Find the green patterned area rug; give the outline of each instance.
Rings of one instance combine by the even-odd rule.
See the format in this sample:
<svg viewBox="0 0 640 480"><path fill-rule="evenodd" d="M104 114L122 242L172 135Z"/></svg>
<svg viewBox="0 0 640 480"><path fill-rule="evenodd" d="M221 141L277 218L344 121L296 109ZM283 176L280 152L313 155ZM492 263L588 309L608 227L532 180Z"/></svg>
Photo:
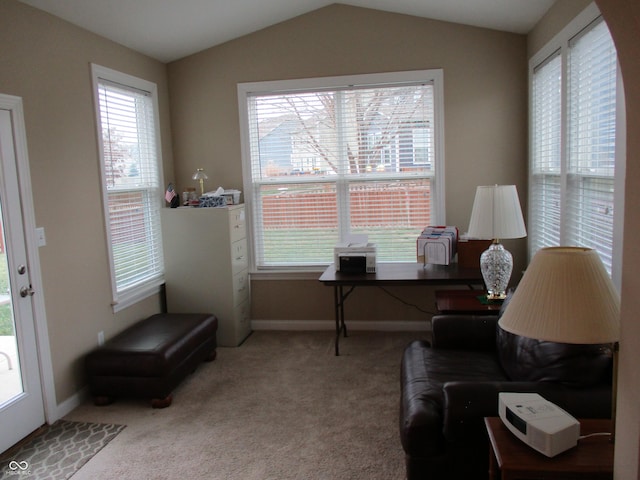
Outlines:
<svg viewBox="0 0 640 480"><path fill-rule="evenodd" d="M57 480L68 479L124 429L125 425L100 424L59 420L25 443L15 449L11 449L0 456L0 479L19 478L35 478L41 480Z"/></svg>

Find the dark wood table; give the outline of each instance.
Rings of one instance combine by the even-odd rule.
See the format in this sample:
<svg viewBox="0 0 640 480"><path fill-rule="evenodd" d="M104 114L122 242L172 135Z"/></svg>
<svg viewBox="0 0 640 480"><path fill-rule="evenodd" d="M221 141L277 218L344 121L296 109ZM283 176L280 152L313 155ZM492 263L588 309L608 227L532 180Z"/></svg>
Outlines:
<svg viewBox="0 0 640 480"><path fill-rule="evenodd" d="M547 457L525 444L506 428L499 417L484 418L491 446L490 451L490 479L513 480L549 479L566 480L576 479L585 480L594 480L613 479L614 444L610 440L610 435L595 436L580 439L577 446L551 458ZM611 419L580 419L580 436L594 433L611 431Z"/></svg>
<svg viewBox="0 0 640 480"><path fill-rule="evenodd" d="M348 273L336 272L334 264L329 265L319 279L324 285L334 287L334 301L336 328L335 347L335 355L339 356L339 343L340 333L347 337L344 309L345 301L357 286L381 286L436 285L466 285L471 286L484 285L480 268L461 268L456 263L448 266L431 264L425 265L417 263L376 263L376 273Z"/></svg>
<svg viewBox="0 0 640 480"><path fill-rule="evenodd" d="M436 306L438 311L443 314L462 314L485 315L494 315L498 314L502 305L502 301L492 301L489 303L484 303L478 298L486 294L486 291L480 290L458 289L460 290L438 290L435 292Z"/></svg>

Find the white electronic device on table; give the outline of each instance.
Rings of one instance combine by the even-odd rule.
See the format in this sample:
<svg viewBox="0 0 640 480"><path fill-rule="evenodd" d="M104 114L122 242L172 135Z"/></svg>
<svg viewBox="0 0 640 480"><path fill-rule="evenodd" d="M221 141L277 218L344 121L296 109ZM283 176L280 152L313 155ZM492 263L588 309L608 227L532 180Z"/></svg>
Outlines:
<svg viewBox="0 0 640 480"><path fill-rule="evenodd" d="M537 393L521 393L499 392L499 415L506 427L517 437L528 445L548 457L552 457L577 445L580 432L580 424L575 418L556 405L546 400Z"/></svg>

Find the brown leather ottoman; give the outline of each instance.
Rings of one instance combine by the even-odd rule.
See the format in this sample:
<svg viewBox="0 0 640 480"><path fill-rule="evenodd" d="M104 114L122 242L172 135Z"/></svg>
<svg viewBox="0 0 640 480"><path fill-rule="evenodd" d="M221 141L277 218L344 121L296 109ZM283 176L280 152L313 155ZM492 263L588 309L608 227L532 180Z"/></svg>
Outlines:
<svg viewBox="0 0 640 480"><path fill-rule="evenodd" d="M215 359L217 344L216 335L218 322L216 317L210 314L156 314L132 326L111 339L102 346L87 355L85 363L89 387L96 405L105 405L112 402L115 397L135 397L150 398L154 408L168 407L172 400L171 392L187 375L195 370L199 363L205 360L211 361Z"/></svg>

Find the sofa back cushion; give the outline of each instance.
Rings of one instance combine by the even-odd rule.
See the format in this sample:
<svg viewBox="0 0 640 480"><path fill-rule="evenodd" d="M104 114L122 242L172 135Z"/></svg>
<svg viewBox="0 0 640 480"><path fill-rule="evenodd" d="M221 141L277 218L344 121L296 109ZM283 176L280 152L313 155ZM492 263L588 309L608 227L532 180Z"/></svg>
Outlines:
<svg viewBox="0 0 640 480"><path fill-rule="evenodd" d="M588 345L559 343L538 340L519 336L506 331L497 326L497 348L501 365L508 377L513 381L545 381L562 383L568 386L580 388L611 381L612 355L611 345L607 344Z"/></svg>

